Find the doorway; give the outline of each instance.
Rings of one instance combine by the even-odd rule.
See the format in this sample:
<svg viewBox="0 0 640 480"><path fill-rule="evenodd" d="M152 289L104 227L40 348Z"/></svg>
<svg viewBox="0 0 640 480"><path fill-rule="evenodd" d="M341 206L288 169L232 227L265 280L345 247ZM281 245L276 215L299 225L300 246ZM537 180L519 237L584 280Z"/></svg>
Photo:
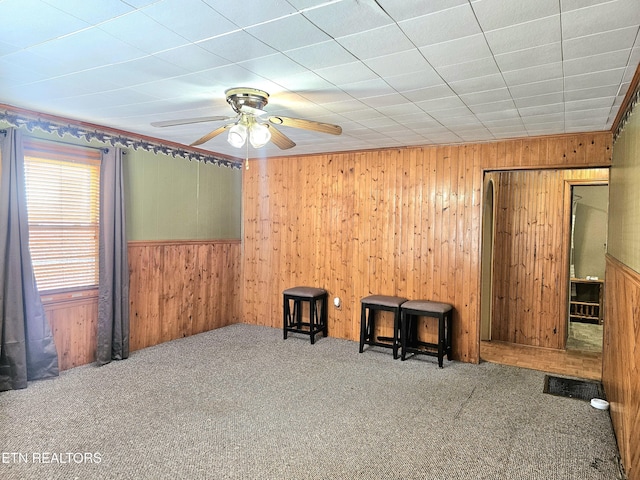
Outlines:
<svg viewBox="0 0 640 480"><path fill-rule="evenodd" d="M608 184L576 184L571 186L571 216L570 261L568 317L566 349L593 352L602 352L604 310L603 309L604 289L605 259L607 239L608 209Z"/></svg>

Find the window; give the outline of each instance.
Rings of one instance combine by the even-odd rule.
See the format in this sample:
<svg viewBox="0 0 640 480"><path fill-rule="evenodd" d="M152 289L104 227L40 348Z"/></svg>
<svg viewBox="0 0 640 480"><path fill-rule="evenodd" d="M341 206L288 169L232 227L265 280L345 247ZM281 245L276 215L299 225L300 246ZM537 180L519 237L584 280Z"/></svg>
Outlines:
<svg viewBox="0 0 640 480"><path fill-rule="evenodd" d="M99 184L101 153L95 149L71 146L33 139L27 139L24 146L26 187L29 229L29 243L36 280L40 293L72 289L94 288L98 283Z"/></svg>

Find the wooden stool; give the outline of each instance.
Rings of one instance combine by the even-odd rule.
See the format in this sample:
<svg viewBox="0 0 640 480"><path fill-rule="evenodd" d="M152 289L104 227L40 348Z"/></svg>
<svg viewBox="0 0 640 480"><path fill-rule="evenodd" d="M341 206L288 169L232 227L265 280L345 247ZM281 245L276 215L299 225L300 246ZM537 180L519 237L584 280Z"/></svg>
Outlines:
<svg viewBox="0 0 640 480"><path fill-rule="evenodd" d="M304 334L310 336L311 345L315 343L315 334L322 332L325 337L327 336L327 291L321 288L307 287L292 287L283 291L284 304L283 315L283 336L286 341L288 332L292 332ZM310 306L309 318L309 322L302 322L302 301L309 302ZM290 301L293 301L293 311L291 311ZM320 301L320 307L319 312L317 306Z"/></svg>
<svg viewBox="0 0 640 480"><path fill-rule="evenodd" d="M394 359L398 359L399 337L400 339L401 305L408 300L402 297L375 295L361 298L361 322L359 352L362 353L365 344L388 348L392 348ZM394 329L392 338L381 337L375 338L375 313L377 310L390 311L394 313Z"/></svg>
<svg viewBox="0 0 640 480"><path fill-rule="evenodd" d="M412 300L402 304L401 335L402 353L401 358L404 362L407 353L421 354L437 356L439 367L443 368L443 357L446 352L447 360L451 360L451 328L453 307L449 304L429 301L425 300ZM434 344L419 341L417 333L417 318L422 316L438 318L438 343Z"/></svg>

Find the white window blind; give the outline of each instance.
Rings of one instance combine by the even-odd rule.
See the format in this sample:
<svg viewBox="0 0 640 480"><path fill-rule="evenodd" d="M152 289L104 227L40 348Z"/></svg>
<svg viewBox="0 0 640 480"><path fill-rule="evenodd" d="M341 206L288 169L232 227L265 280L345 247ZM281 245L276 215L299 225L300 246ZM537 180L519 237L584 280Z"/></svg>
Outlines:
<svg viewBox="0 0 640 480"><path fill-rule="evenodd" d="M29 243L36 280L40 292L95 287L98 283L99 184L101 155L98 150L29 139L24 146L27 201L29 229Z"/></svg>

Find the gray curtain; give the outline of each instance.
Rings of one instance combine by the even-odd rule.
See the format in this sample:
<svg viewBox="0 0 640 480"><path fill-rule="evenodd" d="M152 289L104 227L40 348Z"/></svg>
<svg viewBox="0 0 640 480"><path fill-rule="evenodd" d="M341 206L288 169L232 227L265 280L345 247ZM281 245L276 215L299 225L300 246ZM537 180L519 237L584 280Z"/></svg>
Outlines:
<svg viewBox="0 0 640 480"><path fill-rule="evenodd" d="M25 187L24 162L21 131L7 128L6 134L0 135L0 329L0 391L27 388L27 381L57 376L59 372L57 354L51 331L37 290L29 248L29 235Z"/></svg>
<svg viewBox="0 0 640 480"><path fill-rule="evenodd" d="M100 223L98 333L96 358L99 365L103 365L111 361L124 359L129 356L129 274L125 225L122 151L118 148L112 148L103 154L101 167L100 190Z"/></svg>

